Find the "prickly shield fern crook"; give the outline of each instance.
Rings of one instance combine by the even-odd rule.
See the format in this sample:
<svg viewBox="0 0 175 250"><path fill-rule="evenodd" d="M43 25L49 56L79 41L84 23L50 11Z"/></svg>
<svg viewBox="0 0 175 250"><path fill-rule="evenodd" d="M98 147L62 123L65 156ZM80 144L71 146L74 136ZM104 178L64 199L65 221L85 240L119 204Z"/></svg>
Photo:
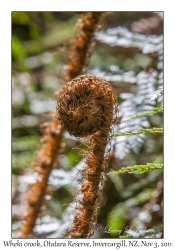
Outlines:
<svg viewBox="0 0 175 250"><path fill-rule="evenodd" d="M114 121L117 107L116 98L110 84L102 78L91 75L82 75L67 83L59 94L57 108L58 119L66 130L73 136L87 138L90 144L89 150L85 158L85 162L87 166L83 171L84 180L80 191L82 195L82 199L78 198L74 201L80 204L77 210L77 214L74 219L72 226L68 230L65 238L86 238L91 236L92 224L93 226L96 219L98 202L101 195L101 192L99 186L103 178L103 172L107 165L107 159L105 155L106 146L110 141L112 131L111 127Z"/></svg>
<svg viewBox="0 0 175 250"><path fill-rule="evenodd" d="M105 80L99 77L94 76L90 75L84 75L76 78L66 84L61 92L60 91L57 109L58 114L58 118L61 122L65 129L72 135L78 137L84 137L89 136L96 132L100 130L107 131L113 122L114 108L116 98L113 92L111 85Z"/></svg>

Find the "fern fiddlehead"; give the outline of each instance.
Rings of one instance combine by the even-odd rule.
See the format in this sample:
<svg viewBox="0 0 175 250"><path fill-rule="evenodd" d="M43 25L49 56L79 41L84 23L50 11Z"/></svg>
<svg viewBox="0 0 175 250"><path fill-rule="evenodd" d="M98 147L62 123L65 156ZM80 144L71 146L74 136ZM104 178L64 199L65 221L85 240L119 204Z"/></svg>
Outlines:
<svg viewBox="0 0 175 250"><path fill-rule="evenodd" d="M83 171L84 181L81 187L82 198L75 201L80 204L77 210L79 211L75 217L72 226L69 228L65 238L85 238L90 237L91 233L90 233L92 224L94 223L94 219L97 212L98 199L100 196L100 190L99 186L103 178L102 172L106 167L107 163L105 154L106 146L110 142L111 128L114 121L114 116L117 108L116 99L111 86L105 79L91 75L83 75L74 79L66 84L60 93L58 99L58 104L57 108L58 118L64 128L73 136L86 138L90 144L89 150L85 158L85 162L88 166Z"/></svg>

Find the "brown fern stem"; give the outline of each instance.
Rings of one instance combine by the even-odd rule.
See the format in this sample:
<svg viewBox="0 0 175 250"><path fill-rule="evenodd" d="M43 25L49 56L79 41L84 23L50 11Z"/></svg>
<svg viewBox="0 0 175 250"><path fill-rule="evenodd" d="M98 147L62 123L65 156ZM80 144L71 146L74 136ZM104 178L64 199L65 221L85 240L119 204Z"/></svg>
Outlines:
<svg viewBox="0 0 175 250"><path fill-rule="evenodd" d="M37 155L36 171L37 171L39 176L39 180L32 186L27 195L26 201L28 205L26 216L24 219L25 223L20 232L20 237L23 238L31 237L35 223L43 201L47 185L47 182L52 169L57 158L61 142L62 137L64 132L64 129L57 120L49 123L46 129L43 137L46 142L39 151ZM70 80L75 77L86 71L92 51L94 44L92 43L95 31L98 27L98 26L102 13L97 13L88 13L82 21L81 28L78 36L77 36L70 60L70 63L68 67L66 79Z"/></svg>
<svg viewBox="0 0 175 250"><path fill-rule="evenodd" d="M82 186L81 191L83 195L82 200L76 200L81 206L77 209L81 212L76 215L76 216L71 227L65 236L65 238L89 238L93 233L91 233L91 228L93 231L93 225L96 220L98 200L101 195L101 191L99 190L99 186L103 178L102 172L103 172L106 163L104 155L105 155L105 149L108 142L108 138L103 131L99 131L92 136L90 143L90 150L86 160L87 166L84 172L85 180Z"/></svg>
<svg viewBox="0 0 175 250"><path fill-rule="evenodd" d="M51 171L58 155L58 152L60 148L61 139L64 131L59 122L57 121L53 121L55 122L50 123L48 127L47 127L44 135L43 138L46 142L41 148L37 155L37 161L36 170L38 173L38 179L34 185L33 183L33 185L27 194L27 202L28 206L27 213L25 219L25 223L22 229L20 238L25 238L30 237L34 226L43 201L47 185L47 182Z"/></svg>
<svg viewBox="0 0 175 250"><path fill-rule="evenodd" d="M75 41L75 46L70 57L70 63L67 72L67 80L69 81L78 76L85 73L87 69L94 44L93 42L94 36L94 34L98 27L102 14L101 12L89 12L82 21L81 24L81 30Z"/></svg>

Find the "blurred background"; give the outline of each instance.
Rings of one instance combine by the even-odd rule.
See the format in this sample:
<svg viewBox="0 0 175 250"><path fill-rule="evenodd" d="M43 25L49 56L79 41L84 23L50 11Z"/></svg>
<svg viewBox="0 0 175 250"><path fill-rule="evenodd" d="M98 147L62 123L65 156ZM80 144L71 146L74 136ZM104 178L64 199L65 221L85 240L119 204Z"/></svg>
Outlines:
<svg viewBox="0 0 175 250"><path fill-rule="evenodd" d="M55 112L57 95L65 82L64 78L75 36L78 34L80 21L85 13L65 12L12 12L12 238L19 231L22 225L22 219L25 213L25 203L24 196L36 179L32 170L35 155L40 146L40 138L42 134L42 129L40 125L52 119L51 112ZM163 105L163 98L157 90L163 88L163 12L109 12L104 16L101 29L95 35L96 44L93 51L87 73L102 77L111 83L118 98L120 119L125 120L132 116L145 111L151 111ZM95 230L94 238L144 237L153 238L163 238L163 171L158 169L143 174L127 173L119 175L108 175L104 182L102 203L99 210L97 227L103 228L103 230ZM59 166L52 171L49 180L44 204L36 222L34 230L38 238L61 238L70 224L70 218L75 208L70 205L76 191L80 186L81 176L78 171L85 167L79 148L83 147L81 143L65 132L62 144L64 150L59 156ZM126 166L141 165L148 163L163 163L163 135L140 134L135 136L122 136L113 138L109 166L109 171L116 171ZM114 133L129 131L138 131L143 128L163 127L163 117L160 113L150 116L141 117L115 126ZM143 235L140 231L146 228L151 230ZM112 228L113 232L105 232L105 227ZM117 230L123 230L120 236Z"/></svg>

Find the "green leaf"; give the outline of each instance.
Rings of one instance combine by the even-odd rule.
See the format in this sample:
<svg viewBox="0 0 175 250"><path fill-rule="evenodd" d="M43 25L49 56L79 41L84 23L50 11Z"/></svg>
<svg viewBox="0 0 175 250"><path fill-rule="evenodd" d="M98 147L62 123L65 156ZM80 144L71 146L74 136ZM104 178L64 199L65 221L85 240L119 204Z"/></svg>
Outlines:
<svg viewBox="0 0 175 250"><path fill-rule="evenodd" d="M15 36L12 36L12 54L14 58L14 59L19 60L25 59L26 57L26 53L24 48L22 44L19 39Z"/></svg>
<svg viewBox="0 0 175 250"><path fill-rule="evenodd" d="M119 236L121 232L121 230L123 230L125 228L127 220L126 217L126 209L123 207L117 207L111 211L108 216L107 221L108 229L107 227L109 233L114 237Z"/></svg>
<svg viewBox="0 0 175 250"><path fill-rule="evenodd" d="M151 170L156 169L161 169L163 168L163 164L149 163L146 164L148 165L137 165L125 167L121 168L119 171L109 172L108 175L111 174L121 174L126 172L130 173L134 173L139 174L145 173Z"/></svg>
<svg viewBox="0 0 175 250"><path fill-rule="evenodd" d="M163 128L152 128L150 129L142 129L136 132L129 131L121 132L117 134L113 135L113 137L124 136L131 136L141 134L147 133L145 134L151 134L158 135L163 133Z"/></svg>
<svg viewBox="0 0 175 250"><path fill-rule="evenodd" d="M133 116L126 120L121 121L121 123L125 123L137 118L141 117L155 114L160 113L164 112L163 111L163 106L159 107L154 108L154 111L149 111L143 112L134 116Z"/></svg>
<svg viewBox="0 0 175 250"><path fill-rule="evenodd" d="M15 152L30 150L35 150L37 149L37 145L38 145L40 141L40 137L38 136L22 136L24 137L13 138L12 143L12 151Z"/></svg>

